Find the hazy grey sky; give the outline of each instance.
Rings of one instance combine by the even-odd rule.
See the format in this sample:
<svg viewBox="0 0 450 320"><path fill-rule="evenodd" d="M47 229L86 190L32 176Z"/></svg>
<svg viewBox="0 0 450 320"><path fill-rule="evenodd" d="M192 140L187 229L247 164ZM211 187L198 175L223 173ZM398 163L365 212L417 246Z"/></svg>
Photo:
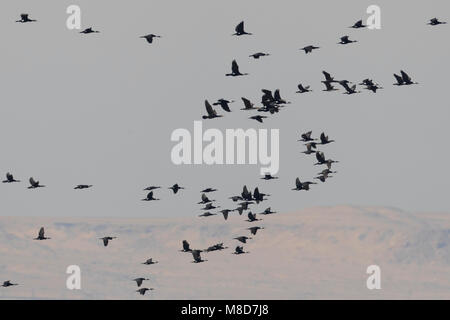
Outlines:
<svg viewBox="0 0 450 320"><path fill-rule="evenodd" d="M223 208L235 206L226 198L240 193L244 184L273 196L254 211L270 206L278 211L294 211L311 206L344 204L393 206L412 211L449 211L448 197L450 175L445 165L450 162L448 146L450 109L446 104L450 25L431 27L425 24L432 17L450 21L449 1L418 2L404 1L225 1L9 1L1 4L0 27L2 35L0 67L0 120L1 174L11 171L23 183L0 186L1 216L115 216L119 217L194 216L199 214L200 189L212 186L220 190L213 196ZM204 114L204 99L214 100L221 97L239 100L225 117L203 122L204 128L280 128L280 180L260 181L259 166L174 166L170 159L172 131L179 128L193 129L193 122ZM300 154L304 147L296 141L300 133L310 129L316 137L323 131L338 142L322 148L326 156L341 161L334 168L339 172L326 183L314 186L310 192L291 192L296 177L310 180L319 170L313 157ZM279 89L291 105L261 124L247 118L252 115L241 111L240 96L259 102L262 88ZM322 70L357 83L368 76L385 87L376 94L369 92L348 96L340 92L322 93ZM82 9L82 26L101 30L100 34L82 35L66 28L66 7L77 3ZM366 9L371 3L381 6L381 30L354 30L347 28L357 20L367 18ZM406 70L419 85L396 88L392 73ZM147 203L139 200L146 194L141 189L152 184L166 187L154 193L162 201ZM237 59L242 71L250 73L248 77L226 78L232 59ZM246 28L254 36L232 37L235 25L245 19ZM48 187L36 190L26 190L31 175ZM13 23L24 11L39 22L25 24ZM311 85L314 93L295 95L298 82ZM346 46L337 45L339 37L347 34L360 42ZM175 196L166 188L177 182L188 189ZM322 48L307 56L298 49L310 43ZM162 35L151 45L138 37L149 33ZM270 52L271 56L255 61L247 56L258 51ZM93 189L76 192L72 187L80 183L93 184Z"/></svg>

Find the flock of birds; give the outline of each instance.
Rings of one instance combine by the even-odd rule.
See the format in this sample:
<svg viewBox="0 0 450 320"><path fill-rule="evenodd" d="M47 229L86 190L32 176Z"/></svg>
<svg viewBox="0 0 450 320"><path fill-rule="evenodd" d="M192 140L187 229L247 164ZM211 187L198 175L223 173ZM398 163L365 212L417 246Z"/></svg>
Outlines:
<svg viewBox="0 0 450 320"><path fill-rule="evenodd" d="M223 209L215 213L210 211L221 207L214 204L216 200L211 199L206 195L218 190L214 188L208 188L201 190L201 201L197 203L205 206L200 209L205 212L198 216L204 218L221 214L226 221L231 212L237 212L241 215L248 210L246 222L253 224L245 230L249 230L251 236L255 236L258 231L265 228L254 224L262 220L250 210L250 206L267 200L270 195L261 192L257 186L252 193L245 184L242 191L239 195L234 195L229 198L234 202L238 202L238 206L233 209ZM307 149L301 152L307 155L315 155L317 161L314 165L326 166L315 178L323 183L337 171L332 171L332 165L339 162L325 157L324 152L318 150L318 146L323 146L334 142L323 131L318 139L312 137L312 130L301 134L299 142L303 142ZM283 107L290 103L282 98L278 88L273 92L267 89L262 89L261 106L258 107L248 99L244 97L241 98L244 106L241 110L255 110L272 114L277 113ZM324 78L322 82L326 88L322 91L334 91L338 90L333 84L339 84L345 90L345 94L352 94L359 93L356 89L356 85L347 80L337 80L326 71L322 71ZM201 253L224 250L228 248L222 243L217 243L205 249L192 249L188 241L183 239L181 252L192 254L194 264L207 261L202 258ZM220 99L212 104L205 100L205 106L207 114L202 119L211 119L221 117L212 106L220 106L225 112L231 112L230 105L234 100ZM394 74L396 81L395 85L399 86L416 84L407 73L401 70L399 74ZM301 181L297 176L293 190L298 191L308 191L312 185L318 183L311 181ZM366 89L375 93L382 87L370 79L365 79L358 85L363 85ZM143 295L154 288L141 287L144 281L148 281L148 278L140 277L132 280L137 284L139 294ZM231 72L225 75L231 77L244 76L248 73L241 73L237 61L233 59L231 67ZM154 191L162 186L149 186L144 189L147 193L143 201L155 201L160 199L154 197ZM245 31L243 21L236 26L234 36L253 35ZM34 189L46 187L30 176L28 189ZM23 23L36 22L37 20L31 19L28 14L22 14L16 22ZM245 235L240 235L232 238L240 243L245 244L253 238ZM297 93L301 94L311 92L310 85L299 84ZM117 237L108 235L100 238L105 248ZM155 38L161 38L161 36L153 34L149 34L139 37L145 39L148 43L153 44ZM50 240L50 237L46 237L44 227L41 227L35 240ZM357 42L346 35L340 38L339 44L345 45ZM9 171L2 183L19 183ZM309 54L321 47L309 45L299 49ZM232 253L236 255L247 254L242 245L238 244ZM169 188L175 195L185 188L176 183ZM270 54L263 52L258 52L249 56L257 60ZM100 33L90 26L79 33L85 34ZM269 207L258 214L264 216L277 213ZM368 27L360 20L350 27L356 29ZM433 26L447 23L434 18L427 23ZM89 189L93 185L85 184L75 185L75 190ZM262 123L267 116L255 115L249 118ZM3 282L2 287L7 287L19 285L8 280ZM152 265L159 262L150 258L141 264ZM279 179L267 173L262 179L267 180Z"/></svg>

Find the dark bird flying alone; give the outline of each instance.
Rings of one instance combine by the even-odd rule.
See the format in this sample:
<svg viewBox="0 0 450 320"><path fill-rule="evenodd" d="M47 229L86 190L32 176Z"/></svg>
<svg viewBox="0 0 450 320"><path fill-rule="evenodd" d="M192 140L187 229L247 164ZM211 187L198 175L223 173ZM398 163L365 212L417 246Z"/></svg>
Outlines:
<svg viewBox="0 0 450 320"><path fill-rule="evenodd" d="M243 246L238 246L235 248L235 252L232 253L235 254L236 254L236 255L248 253L248 252L243 251Z"/></svg>
<svg viewBox="0 0 450 320"><path fill-rule="evenodd" d="M261 123L263 123L263 119L267 118L267 116L256 115L256 116L249 117L249 119L252 119L257 121Z"/></svg>
<svg viewBox="0 0 450 320"><path fill-rule="evenodd" d="M151 258L148 259L144 262L141 264L150 265L158 263L158 261L155 261Z"/></svg>
<svg viewBox="0 0 450 320"><path fill-rule="evenodd" d="M277 212L271 211L271 207L266 208L263 212L259 213L263 215L275 214Z"/></svg>
<svg viewBox="0 0 450 320"><path fill-rule="evenodd" d="M147 34L149 35L141 36L139 37L141 38L145 38L147 42L151 44L152 42L153 44L153 39L156 38L161 38L161 36L153 34Z"/></svg>
<svg viewBox="0 0 450 320"><path fill-rule="evenodd" d="M234 76L232 77L239 76L244 76L249 74L247 73L241 73L239 70L239 66L236 61L237 60L233 60L232 62L232 66L231 68L232 72L225 75L228 76Z"/></svg>
<svg viewBox="0 0 450 320"><path fill-rule="evenodd" d="M45 232L44 227L41 227L39 231L38 236L37 238L34 238L34 240L47 240L52 238L46 237L45 236Z"/></svg>
<svg viewBox="0 0 450 320"><path fill-rule="evenodd" d="M100 32L98 31L96 31L91 28L93 27L89 27L79 33L85 34L98 33Z"/></svg>
<svg viewBox="0 0 450 320"><path fill-rule="evenodd" d="M252 102L248 99L244 97L241 98L244 104L244 108L240 110L250 110L257 109Z"/></svg>
<svg viewBox="0 0 450 320"><path fill-rule="evenodd" d="M255 53L249 56L249 57L253 57L254 59L258 59L265 56L269 56L270 54L262 52L258 52L256 53Z"/></svg>
<svg viewBox="0 0 450 320"><path fill-rule="evenodd" d="M9 280L5 281L4 281L2 285L2 287L5 287L16 286L19 284L15 283L11 283L11 281Z"/></svg>
<svg viewBox="0 0 450 320"><path fill-rule="evenodd" d="M217 191L217 189L211 188L207 188L203 190L202 189L201 193L208 193Z"/></svg>
<svg viewBox="0 0 450 320"><path fill-rule="evenodd" d="M350 41L349 36L345 35L347 36L344 36L340 38L340 42L337 44L341 44L343 45L358 42L355 40L351 40Z"/></svg>
<svg viewBox="0 0 450 320"><path fill-rule="evenodd" d="M192 262L197 263L199 263L207 261L208 260L203 260L201 257L200 252L201 254L201 250L192 250L192 252L191 252L193 256L194 261Z"/></svg>
<svg viewBox="0 0 450 320"><path fill-rule="evenodd" d="M20 180L15 180L12 174L8 172L7 174L6 172L6 180L1 181L4 183L7 183L20 182Z"/></svg>
<svg viewBox="0 0 450 320"><path fill-rule="evenodd" d="M362 20L358 20L358 21L354 23L355 24L350 27L351 28L358 29L360 28L364 28L368 26L364 25Z"/></svg>
<svg viewBox="0 0 450 320"><path fill-rule="evenodd" d="M441 24L445 24L448 22L442 22L437 19L437 18L433 18L426 24L434 26Z"/></svg>
<svg viewBox="0 0 450 320"><path fill-rule="evenodd" d="M113 241L112 240L117 238L118 237L105 236L107 237L99 238L99 239L103 241L104 246L107 247L109 243L109 241Z"/></svg>
<svg viewBox="0 0 450 320"><path fill-rule="evenodd" d="M231 112L231 109L229 108L229 104L234 102L234 100L229 101L229 100L224 99L220 99L216 102L212 104L215 105L213 106L220 105L223 110L227 112Z"/></svg>
<svg viewBox="0 0 450 320"><path fill-rule="evenodd" d="M217 110L214 110L210 103L209 104L208 100L205 100L205 106L207 113L207 115L203 115L202 118L205 119L212 119L220 117L222 117L222 115L218 115L216 111Z"/></svg>
<svg viewBox="0 0 450 320"><path fill-rule="evenodd" d="M258 230L260 230L264 229L263 227L255 226L251 227L246 229L248 229L248 231L249 229L252 235L256 235Z"/></svg>
<svg viewBox="0 0 450 320"><path fill-rule="evenodd" d="M148 291L155 290L152 288L141 288L135 291L137 292L141 295L146 295L144 294Z"/></svg>
<svg viewBox="0 0 450 320"><path fill-rule="evenodd" d="M171 189L175 195L176 193L177 195L177 192L181 189L185 189L184 187L180 187L178 184L174 184L173 186L168 189Z"/></svg>
<svg viewBox="0 0 450 320"><path fill-rule="evenodd" d="M134 280L139 288L142 284L143 282L143 281L147 280L151 280L147 278L143 278L141 277L139 278L133 279L133 282Z"/></svg>
<svg viewBox="0 0 450 320"><path fill-rule="evenodd" d="M37 20L30 19L28 14L23 13L23 14L20 15L20 20L16 20L16 22L23 23L32 22L36 22Z"/></svg>
<svg viewBox="0 0 450 320"><path fill-rule="evenodd" d="M161 188L160 186L151 186L147 187L144 189L142 190L146 191L150 191Z"/></svg>
<svg viewBox="0 0 450 320"><path fill-rule="evenodd" d="M147 194L146 198L143 198L142 201L150 201L159 200L161 199L154 198L153 195L153 191L151 191Z"/></svg>
<svg viewBox="0 0 450 320"><path fill-rule="evenodd" d="M78 185L75 187L73 188L76 189L86 189L92 187L92 185L91 185L82 184Z"/></svg>
<svg viewBox="0 0 450 320"><path fill-rule="evenodd" d="M247 240L252 239L252 238L245 236L241 236L234 238L234 239L239 241L243 243L246 243Z"/></svg>
<svg viewBox="0 0 450 320"><path fill-rule="evenodd" d="M298 86L297 86L299 90L295 92L298 93L303 93L312 92L312 90L310 90L310 86L309 85L307 86L303 86L302 84L298 84Z"/></svg>
<svg viewBox="0 0 450 320"><path fill-rule="evenodd" d="M330 140L328 136L327 137L323 131L320 136L320 140L322 145L328 144L336 141L333 140Z"/></svg>
<svg viewBox="0 0 450 320"><path fill-rule="evenodd" d="M318 49L321 47L317 47L313 45L309 45L307 46L306 46L300 49L300 50L304 50L305 52L305 54L311 53L313 50Z"/></svg>
<svg viewBox="0 0 450 320"><path fill-rule="evenodd" d="M39 181L35 181L33 177L30 177L29 179L30 187L29 185L28 189L33 189L43 187L45 187L45 185L40 185Z"/></svg>
<svg viewBox="0 0 450 320"><path fill-rule="evenodd" d="M235 28L235 33L233 35L239 36L244 35L252 35L252 33L247 33L244 29L244 21L240 22Z"/></svg>

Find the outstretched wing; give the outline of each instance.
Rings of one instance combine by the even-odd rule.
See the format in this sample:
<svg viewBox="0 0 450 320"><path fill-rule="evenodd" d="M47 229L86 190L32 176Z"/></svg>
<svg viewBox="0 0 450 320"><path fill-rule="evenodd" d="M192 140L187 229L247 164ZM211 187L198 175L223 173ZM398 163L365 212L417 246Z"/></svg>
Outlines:
<svg viewBox="0 0 450 320"><path fill-rule="evenodd" d="M329 73L325 71L322 71L322 72L325 77L326 81L333 81L333 79Z"/></svg>
<svg viewBox="0 0 450 320"><path fill-rule="evenodd" d="M31 177L30 176L29 181L32 186L35 186L37 184L33 177Z"/></svg>
<svg viewBox="0 0 450 320"><path fill-rule="evenodd" d="M400 85L404 83L404 81L402 77L396 74L394 74L394 78L395 77L398 84Z"/></svg>
<svg viewBox="0 0 450 320"><path fill-rule="evenodd" d="M205 104L206 110L209 116L215 116L216 114L216 113L209 102L206 100L205 99Z"/></svg>
<svg viewBox="0 0 450 320"><path fill-rule="evenodd" d="M235 29L236 33L238 33L239 34L244 32L244 21L241 22L237 25Z"/></svg>
<svg viewBox="0 0 450 320"><path fill-rule="evenodd" d="M411 82L411 79L407 73L402 70L401 71L401 75L404 82L407 82L405 83Z"/></svg>
<svg viewBox="0 0 450 320"><path fill-rule="evenodd" d="M25 21L29 20L28 19L28 14L22 14L20 15L22 20Z"/></svg>
<svg viewBox="0 0 450 320"><path fill-rule="evenodd" d="M241 73L239 71L239 67L235 59L234 61L233 59L232 64L232 73L237 74Z"/></svg>
<svg viewBox="0 0 450 320"><path fill-rule="evenodd" d="M45 232L44 227L41 227L39 231L39 233L38 237L40 238L44 238Z"/></svg>

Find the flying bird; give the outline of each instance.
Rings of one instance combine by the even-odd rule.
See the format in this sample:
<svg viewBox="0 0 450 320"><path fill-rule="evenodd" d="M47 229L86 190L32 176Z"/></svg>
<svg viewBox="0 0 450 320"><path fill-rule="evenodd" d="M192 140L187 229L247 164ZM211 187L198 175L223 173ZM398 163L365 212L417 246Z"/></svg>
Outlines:
<svg viewBox="0 0 450 320"><path fill-rule="evenodd" d="M237 255L241 254L250 253L248 252L243 251L243 246L238 246L235 248L235 252L232 253Z"/></svg>
<svg viewBox="0 0 450 320"><path fill-rule="evenodd" d="M144 262L141 264L150 265L158 263L158 261L154 261L152 260L154 259L150 258L148 259Z"/></svg>
<svg viewBox="0 0 450 320"><path fill-rule="evenodd" d="M301 139L297 141L307 142L311 141L315 141L316 139L311 138L312 132L313 131L309 131L305 133L302 133L301 135Z"/></svg>
<svg viewBox="0 0 450 320"><path fill-rule="evenodd" d="M337 82L339 81L333 79L335 78L331 76L330 73L326 72L327 71L322 71L323 74L325 78L326 83L327 82Z"/></svg>
<svg viewBox="0 0 450 320"><path fill-rule="evenodd" d="M275 177L270 174L265 174L264 177L260 178L264 180L269 180L278 179L278 177Z"/></svg>
<svg viewBox="0 0 450 320"><path fill-rule="evenodd" d="M77 186L73 188L75 189L86 189L91 187L94 185L88 185L82 184L81 185L77 185Z"/></svg>
<svg viewBox="0 0 450 320"><path fill-rule="evenodd" d="M110 240L111 242L112 240L117 238L118 237L105 236L107 237L99 238L99 239L103 241L104 246L107 247Z"/></svg>
<svg viewBox="0 0 450 320"><path fill-rule="evenodd" d="M307 155L312 154L316 152L315 150L312 150L316 148L317 144L316 142L310 142L304 145L308 148L307 149L306 151L302 151L302 153L307 154Z"/></svg>
<svg viewBox="0 0 450 320"><path fill-rule="evenodd" d="M340 42L337 44L341 44L343 45L358 42L355 40L351 40L350 41L349 36L345 35L347 36L344 36L340 38Z"/></svg>
<svg viewBox="0 0 450 320"><path fill-rule="evenodd" d="M131 281L135 281L138 287L140 287L142 285L143 281L147 280L151 280L147 278L143 278L141 277L139 278L134 279Z"/></svg>
<svg viewBox="0 0 450 320"><path fill-rule="evenodd" d="M434 26L441 24L445 24L448 22L442 22L437 19L437 18L433 18L426 24Z"/></svg>
<svg viewBox="0 0 450 320"><path fill-rule="evenodd" d="M259 214L266 215L277 213L273 211L271 211L271 207L269 207L267 208L262 212Z"/></svg>
<svg viewBox="0 0 450 320"><path fill-rule="evenodd" d="M200 204L206 204L214 201L216 200L211 200L207 197L205 193L203 193L201 197L201 201L197 203Z"/></svg>
<svg viewBox="0 0 450 320"><path fill-rule="evenodd" d="M334 142L336 141L334 140L330 140L328 136L327 137L323 131L320 136L320 140L322 145L328 144Z"/></svg>
<svg viewBox="0 0 450 320"><path fill-rule="evenodd" d="M359 93L359 91L356 91L356 85L352 85L354 86L350 87L347 81L341 81L338 83L342 85L346 91L346 92L343 93L349 95L357 93Z"/></svg>
<svg viewBox="0 0 450 320"><path fill-rule="evenodd" d="M98 31L96 31L91 28L93 27L89 27L79 33L85 34L98 33L100 32Z"/></svg>
<svg viewBox="0 0 450 320"><path fill-rule="evenodd" d="M153 44L153 39L156 38L161 38L161 36L153 34L147 34L149 35L141 36L139 37L141 38L145 38L147 42L151 44L152 42Z"/></svg>
<svg viewBox="0 0 450 320"><path fill-rule="evenodd" d="M217 215L209 212L206 212L198 216L201 217L207 217L215 215Z"/></svg>
<svg viewBox="0 0 450 320"><path fill-rule="evenodd" d="M354 23L355 24L349 27L351 28L358 29L360 28L364 28L368 26L364 25L362 20L358 20L358 21Z"/></svg>
<svg viewBox="0 0 450 320"><path fill-rule="evenodd" d="M144 294L148 291L155 290L152 288L141 288L135 291L142 295L146 295Z"/></svg>
<svg viewBox="0 0 450 320"><path fill-rule="evenodd" d="M299 90L295 92L297 93L301 93L312 92L312 90L310 90L310 86L309 85L307 86L303 86L302 84L298 84L298 86L297 86Z"/></svg>
<svg viewBox="0 0 450 320"><path fill-rule="evenodd" d="M248 99L244 97L241 98L244 104L244 108L240 110L252 110L257 108L253 106L255 105Z"/></svg>
<svg viewBox="0 0 450 320"><path fill-rule="evenodd" d="M248 228L248 231L249 229L252 235L256 235L258 230L260 230L264 229L263 227L255 226Z"/></svg>
<svg viewBox="0 0 450 320"><path fill-rule="evenodd" d="M335 88L331 83L332 82L326 81L322 81L323 84L324 82L325 88L323 91L336 91L339 90Z"/></svg>
<svg viewBox="0 0 450 320"><path fill-rule="evenodd" d="M202 208L202 210L211 210L221 207L219 206L217 207L215 206L211 203L206 203L205 207Z"/></svg>
<svg viewBox="0 0 450 320"><path fill-rule="evenodd" d="M4 281L2 285L2 287L5 287L16 286L19 284L15 283L11 283L11 281L9 280L5 281Z"/></svg>
<svg viewBox="0 0 450 320"><path fill-rule="evenodd" d="M178 184L174 184L173 186L168 189L171 189L175 195L176 193L177 195L177 192L181 189L185 189L184 187L180 187Z"/></svg>
<svg viewBox="0 0 450 320"><path fill-rule="evenodd" d="M245 32L244 27L244 21L240 22L235 28L235 33L233 35L239 36L244 35L252 35L252 33L249 33Z"/></svg>
<svg viewBox="0 0 450 320"><path fill-rule="evenodd" d="M28 189L33 189L43 187L45 187L45 185L40 185L39 181L35 181L33 177L30 177L29 179L30 187L29 185Z"/></svg>
<svg viewBox="0 0 450 320"><path fill-rule="evenodd" d="M194 261L192 262L197 263L199 263L207 261L208 260L203 260L201 257L200 252L201 254L201 250L192 250L192 253Z"/></svg>
<svg viewBox="0 0 450 320"><path fill-rule="evenodd" d="M225 209L220 211L223 215L225 221L226 219L227 221L229 213L234 210Z"/></svg>
<svg viewBox="0 0 450 320"><path fill-rule="evenodd" d="M217 189L211 188L207 188L203 190L202 189L201 193L208 193L217 191Z"/></svg>
<svg viewBox="0 0 450 320"><path fill-rule="evenodd" d="M218 115L216 111L217 110L214 110L210 103L209 104L208 100L205 100L205 106L207 113L207 115L203 115L202 118L205 119L212 119L220 117L222 117L222 115Z"/></svg>
<svg viewBox="0 0 450 320"><path fill-rule="evenodd" d="M161 188L160 186L151 186L147 187L144 189L142 190L146 191L150 191Z"/></svg>
<svg viewBox="0 0 450 320"><path fill-rule="evenodd" d="M229 100L224 99L220 99L216 102L212 104L215 105L220 105L223 110L227 112L231 112L231 109L229 108L229 104L234 102L234 100L229 101Z"/></svg>
<svg viewBox="0 0 450 320"><path fill-rule="evenodd" d="M190 246L187 240L183 240L182 243L182 250L180 251L185 252L191 252L192 250L191 251Z"/></svg>
<svg viewBox="0 0 450 320"><path fill-rule="evenodd" d="M310 189L310 185L312 184L316 184L317 183L308 181L304 182L301 182L298 177L297 177L295 181L295 188L291 190L293 190L297 191L302 190L308 191Z"/></svg>
<svg viewBox="0 0 450 320"><path fill-rule="evenodd" d="M23 14L20 15L20 20L16 20L16 22L24 23L31 22L36 22L37 20L30 19L28 14L23 13Z"/></svg>
<svg viewBox="0 0 450 320"><path fill-rule="evenodd" d="M46 237L45 236L45 232L44 227L41 227L39 231L38 236L37 238L34 238L34 240L45 240L50 239L52 238Z"/></svg>
<svg viewBox="0 0 450 320"><path fill-rule="evenodd" d="M161 199L154 198L153 195L153 191L151 191L147 194L146 198L143 198L142 201L150 201L159 200Z"/></svg>
<svg viewBox="0 0 450 320"><path fill-rule="evenodd" d="M20 180L15 180L12 174L8 172L7 174L6 172L6 180L1 181L4 183L7 183L20 182Z"/></svg>
<svg viewBox="0 0 450 320"><path fill-rule="evenodd" d="M262 52L258 52L256 53L255 53L249 56L249 57L253 57L255 59L259 59L260 57L269 56L270 54Z"/></svg>
<svg viewBox="0 0 450 320"><path fill-rule="evenodd" d="M250 211L248 214L248 220L246 221L251 222L259 221L262 219L257 219L256 216L256 214L254 214Z"/></svg>
<svg viewBox="0 0 450 320"><path fill-rule="evenodd" d="M317 47L313 45L309 45L307 46L306 46L300 49L300 50L304 50L305 52L305 54L311 53L313 50L318 49L321 47Z"/></svg>
<svg viewBox="0 0 450 320"><path fill-rule="evenodd" d="M240 236L232 239L235 239L243 243L246 243L247 240L252 239L252 238L244 236Z"/></svg>
<svg viewBox="0 0 450 320"><path fill-rule="evenodd" d="M247 73L242 73L239 71L239 67L236 61L237 60L233 60L232 62L232 66L231 68L232 72L225 75L227 76L231 76L235 77L236 76L244 76L249 74Z"/></svg>
<svg viewBox="0 0 450 320"><path fill-rule="evenodd" d="M256 115L256 116L249 117L249 119L252 119L257 121L261 123L263 123L263 119L267 118L267 116Z"/></svg>

